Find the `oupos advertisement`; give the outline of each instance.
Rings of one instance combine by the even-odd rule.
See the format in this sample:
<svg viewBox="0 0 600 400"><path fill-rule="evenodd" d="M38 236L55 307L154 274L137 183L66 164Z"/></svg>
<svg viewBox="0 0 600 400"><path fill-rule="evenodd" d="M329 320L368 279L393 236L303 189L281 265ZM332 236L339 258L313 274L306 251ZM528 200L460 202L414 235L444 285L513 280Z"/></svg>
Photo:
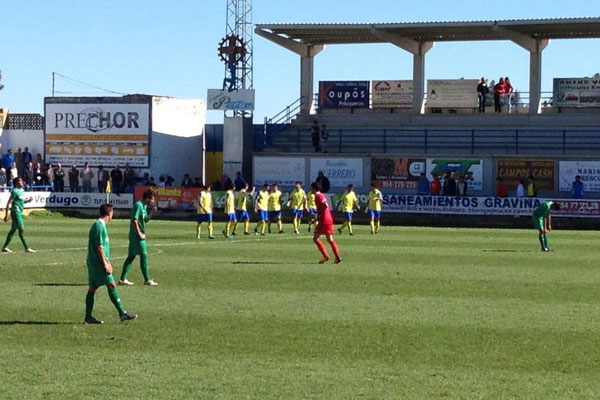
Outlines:
<svg viewBox="0 0 600 400"><path fill-rule="evenodd" d="M319 173L321 170L329 180L332 188L336 188L345 187L352 183L357 188L363 188L363 160L359 158L310 158L310 176L311 180L315 181Z"/></svg>
<svg viewBox="0 0 600 400"><path fill-rule="evenodd" d="M32 198L32 201L25 204L25 208L33 209L40 208L97 208L106 203L107 195L102 193L81 193L59 192L41 192L34 191L30 192L25 192L25 198ZM116 208L131 208L133 205L133 194L109 194L109 202ZM5 208L10 196L10 192L4 192L0 194L0 208Z"/></svg>

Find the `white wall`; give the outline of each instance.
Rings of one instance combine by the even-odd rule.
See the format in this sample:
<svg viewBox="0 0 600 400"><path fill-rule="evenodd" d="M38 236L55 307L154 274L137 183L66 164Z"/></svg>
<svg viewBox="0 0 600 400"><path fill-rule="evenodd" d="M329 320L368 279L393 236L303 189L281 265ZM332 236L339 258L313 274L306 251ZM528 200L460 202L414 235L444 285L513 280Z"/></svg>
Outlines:
<svg viewBox="0 0 600 400"><path fill-rule="evenodd" d="M12 149L14 154L17 147L21 147L22 151L25 147L28 147L34 158L38 152L44 156L44 141L43 130L4 130L0 129L0 143L2 143L2 151L5 152L9 149Z"/></svg>
<svg viewBox="0 0 600 400"><path fill-rule="evenodd" d="M185 173L189 173L192 178L199 177L204 181L204 132L206 120L206 104L204 100L198 99L179 99L164 97L153 97L151 106L152 120L150 174L158 183L158 178L163 174L169 175L175 178L176 186L180 183Z"/></svg>

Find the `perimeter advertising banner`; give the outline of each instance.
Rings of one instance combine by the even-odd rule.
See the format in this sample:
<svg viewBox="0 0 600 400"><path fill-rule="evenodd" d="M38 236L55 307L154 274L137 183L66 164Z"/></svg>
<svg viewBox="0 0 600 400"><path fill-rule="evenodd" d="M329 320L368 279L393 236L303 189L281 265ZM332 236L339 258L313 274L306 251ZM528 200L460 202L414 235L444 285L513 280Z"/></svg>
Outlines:
<svg viewBox="0 0 600 400"><path fill-rule="evenodd" d="M417 189L420 174L426 172L426 164L425 159L409 158L372 158L371 163L371 179L380 189Z"/></svg>
<svg viewBox="0 0 600 400"><path fill-rule="evenodd" d="M554 191L555 187L555 162L552 160L518 159L499 159L497 162L497 176L503 179L503 182L511 189L516 189L521 178L527 180L529 176L533 176L539 191Z"/></svg>
<svg viewBox="0 0 600 400"><path fill-rule="evenodd" d="M331 188L344 188L351 184L358 188L363 188L363 160L360 158L310 158L310 178L315 180L320 170L330 181Z"/></svg>
<svg viewBox="0 0 600 400"><path fill-rule="evenodd" d="M559 191L566 192L570 192L572 188L572 184L575 180L575 176L580 175L584 186L584 192L600 192L600 161L559 161Z"/></svg>
<svg viewBox="0 0 600 400"><path fill-rule="evenodd" d="M386 81L381 80L377 81L372 81L372 108L390 108L411 107L413 98L413 84L412 80L388 80Z"/></svg>
<svg viewBox="0 0 600 400"><path fill-rule="evenodd" d="M426 105L428 108L437 107L435 108L454 107L458 108L460 107L473 108L478 106L478 99L476 90L479 80L475 79L456 79L452 80L427 80L427 100Z"/></svg>
<svg viewBox="0 0 600 400"><path fill-rule="evenodd" d="M250 111L255 109L255 93L254 89L247 89L231 91L216 89L209 89L207 93L207 110L246 110Z"/></svg>
<svg viewBox="0 0 600 400"><path fill-rule="evenodd" d="M106 203L107 195L102 193L81 193L59 192L42 192L32 191L25 193L25 198L31 197L32 201L25 204L25 208L31 209L42 208L97 208ZM116 208L131 208L133 205L133 194L110 194L109 199L110 203ZM10 192L2 192L0 195L0 209L4 209L10 196Z"/></svg>
<svg viewBox="0 0 600 400"><path fill-rule="evenodd" d="M370 85L369 81L319 81L319 108L325 109L346 108L369 108L369 91Z"/></svg>
<svg viewBox="0 0 600 400"><path fill-rule="evenodd" d="M271 184L276 182L283 186L293 186L296 181L303 182L305 178L306 164L304 157L254 157L253 164L253 184L259 186L265 183Z"/></svg>
<svg viewBox="0 0 600 400"><path fill-rule="evenodd" d="M553 78L553 105L557 107L600 107L600 78Z"/></svg>
<svg viewBox="0 0 600 400"><path fill-rule="evenodd" d="M462 197L432 196L404 195L389 195L383 194L383 212L438 214L485 215L531 216L534 209L543 202L550 200L555 201L561 205L561 210L553 212L553 216L564 217L600 217L600 200L573 200L529 198Z"/></svg>
<svg viewBox="0 0 600 400"><path fill-rule="evenodd" d="M146 103L87 103L67 102L63 103L45 102L45 147L46 163L61 163L66 166L75 163L81 165L88 161L93 168L100 165L107 166L124 165L128 163L133 167L149 167L150 104Z"/></svg>
<svg viewBox="0 0 600 400"><path fill-rule="evenodd" d="M473 190L478 191L483 189L483 160L479 159L456 159L434 158L428 158L426 168L427 172L427 176L430 181L433 179L433 174L437 174L442 179L445 173L448 172L452 174L457 173L466 177L469 190Z"/></svg>
<svg viewBox="0 0 600 400"><path fill-rule="evenodd" d="M135 196L136 200L142 199L143 194L147 189L152 189L155 194L155 199L158 209L180 209L185 210L190 209L194 209L197 203L198 197L200 192L200 188L170 187L160 187L136 186L135 191Z"/></svg>

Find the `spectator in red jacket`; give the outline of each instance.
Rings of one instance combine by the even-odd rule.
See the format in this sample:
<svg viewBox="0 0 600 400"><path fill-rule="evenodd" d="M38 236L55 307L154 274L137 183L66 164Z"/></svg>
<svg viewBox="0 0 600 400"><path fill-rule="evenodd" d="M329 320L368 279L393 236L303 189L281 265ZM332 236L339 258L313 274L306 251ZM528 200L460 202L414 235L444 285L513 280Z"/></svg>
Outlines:
<svg viewBox="0 0 600 400"><path fill-rule="evenodd" d="M430 185L430 195L435 196L439 196L441 192L442 188L442 186L438 175L437 174L433 174L433 179Z"/></svg>
<svg viewBox="0 0 600 400"><path fill-rule="evenodd" d="M506 93L506 89L505 82L503 77L501 77L498 83L494 86L493 90L494 98L495 112L500 113L501 113L501 106L502 108L501 102Z"/></svg>
<svg viewBox="0 0 600 400"><path fill-rule="evenodd" d="M497 181L496 188L496 197L505 198L503 197L508 197L508 188L503 182L502 178L499 177L495 180Z"/></svg>

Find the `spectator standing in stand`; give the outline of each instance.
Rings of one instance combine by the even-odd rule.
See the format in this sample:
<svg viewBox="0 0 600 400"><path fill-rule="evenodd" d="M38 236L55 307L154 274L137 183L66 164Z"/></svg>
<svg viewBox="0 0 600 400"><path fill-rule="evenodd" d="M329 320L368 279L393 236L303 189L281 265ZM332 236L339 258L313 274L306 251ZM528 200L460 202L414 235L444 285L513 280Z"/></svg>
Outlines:
<svg viewBox="0 0 600 400"><path fill-rule="evenodd" d="M18 147L17 150L14 155L15 160L14 161L16 165L18 177L22 177L25 169L25 166L23 158L23 154L20 147Z"/></svg>
<svg viewBox="0 0 600 400"><path fill-rule="evenodd" d="M525 197L526 195L526 189L525 180L523 179L519 179L519 184L518 184L516 193L517 197Z"/></svg>
<svg viewBox="0 0 600 400"><path fill-rule="evenodd" d="M572 191L573 199L583 199L584 190L584 186L582 181L581 183L581 177L582 176L578 175L575 177L575 181L572 184Z"/></svg>
<svg viewBox="0 0 600 400"><path fill-rule="evenodd" d="M503 77L501 77L498 83L494 86L493 90L494 96L494 100L495 112L497 113L501 113L502 108L502 104L501 102L505 95L506 91L505 83Z"/></svg>
<svg viewBox="0 0 600 400"><path fill-rule="evenodd" d="M135 171L131 168L129 163L126 163L125 167L125 171L123 179L123 185L122 185L125 192L132 192L136 175L135 176Z"/></svg>
<svg viewBox="0 0 600 400"><path fill-rule="evenodd" d="M119 165L116 165L114 169L111 171L110 175L112 183L112 188L114 192L114 193L118 194L122 193L123 179L123 174L121 170Z"/></svg>
<svg viewBox="0 0 600 400"><path fill-rule="evenodd" d="M36 186L36 190L40 190L44 183L44 175L42 171L41 166L38 162L37 164L36 162L33 175L33 185Z"/></svg>
<svg viewBox="0 0 600 400"><path fill-rule="evenodd" d="M29 149L28 147L24 147L23 155L23 159L24 167L28 167L26 166L30 163L33 163L33 157L31 153L30 154Z"/></svg>
<svg viewBox="0 0 600 400"><path fill-rule="evenodd" d="M319 152L321 151L320 142L320 128L317 120L315 120L314 122L313 120L313 124L311 127L311 135L313 147L315 148L315 152Z"/></svg>
<svg viewBox="0 0 600 400"><path fill-rule="evenodd" d="M82 186L84 194L85 193L91 193L92 191L92 180L95 176L93 172L89 166L89 162L85 162L84 167L80 174L80 177L82 181Z"/></svg>
<svg viewBox="0 0 600 400"><path fill-rule="evenodd" d="M181 186L184 187L188 188L193 186L193 182L188 173L184 174L184 177L181 183Z"/></svg>
<svg viewBox="0 0 600 400"><path fill-rule="evenodd" d="M32 162L28 162L24 172L24 180L25 186L27 190L30 190L32 185L34 184L34 169L33 164Z"/></svg>
<svg viewBox="0 0 600 400"><path fill-rule="evenodd" d="M3 168L7 171L11 170L11 166L14 161L14 156L12 153L12 149L8 149L6 153L2 157L2 168Z"/></svg>
<svg viewBox="0 0 600 400"><path fill-rule="evenodd" d="M104 193L106 192L107 184L110 178L108 171L104 170L103 166L101 165L99 166L98 167L98 176L97 180L99 193Z"/></svg>
<svg viewBox="0 0 600 400"><path fill-rule="evenodd" d="M527 197L537 197L537 186L535 183L535 179L533 175L530 175L529 178L529 182L527 186Z"/></svg>
<svg viewBox="0 0 600 400"><path fill-rule="evenodd" d="M159 179L158 187L165 187L166 185L165 178L164 176L160 176Z"/></svg>
<svg viewBox="0 0 600 400"><path fill-rule="evenodd" d="M53 183L54 183L54 179L52 165L49 163L47 163L44 168L43 173L43 185L46 186L44 189L48 190L54 190Z"/></svg>
<svg viewBox="0 0 600 400"><path fill-rule="evenodd" d="M76 164L74 163L68 173L70 191L73 192L78 192L80 191L79 178L79 171L77 168Z"/></svg>
<svg viewBox="0 0 600 400"><path fill-rule="evenodd" d="M456 196L456 181L453 177L450 172L446 172L446 173L443 185L442 192L444 196Z"/></svg>
<svg viewBox="0 0 600 400"><path fill-rule="evenodd" d="M18 171L16 164L16 162L13 162L11 165L9 172L10 178L12 180L18 177L20 177Z"/></svg>
<svg viewBox="0 0 600 400"><path fill-rule="evenodd" d="M437 174L433 174L433 179L430 185L430 195L435 196L439 196L442 190L442 185L440 181L439 177Z"/></svg>
<svg viewBox="0 0 600 400"><path fill-rule="evenodd" d="M235 191L239 191L243 188L245 183L246 183L240 172L238 172L240 171L236 172L236 177L234 181L235 189Z"/></svg>
<svg viewBox="0 0 600 400"><path fill-rule="evenodd" d="M462 197L468 196L467 195L468 189L468 185L463 175L459 175L457 183L456 181L456 188L457 196Z"/></svg>
<svg viewBox="0 0 600 400"><path fill-rule="evenodd" d="M0 168L0 192L2 192L6 190L7 188L7 184L8 178L6 174L6 170L4 168Z"/></svg>
<svg viewBox="0 0 600 400"><path fill-rule="evenodd" d="M512 100L514 89L510 82L509 77L505 77L504 79L505 89L505 96L507 107L508 114L512 112Z"/></svg>
<svg viewBox="0 0 600 400"><path fill-rule="evenodd" d="M330 182L328 178L324 175L323 171L319 171L316 179L316 183L318 183L320 188L321 188L320 192L323 193L328 193L328 192L330 188Z"/></svg>
<svg viewBox="0 0 600 400"><path fill-rule="evenodd" d="M322 150L323 154L328 152L327 148L327 144L329 137L329 133L327 129L325 124L322 124L320 130L321 152Z"/></svg>
<svg viewBox="0 0 600 400"><path fill-rule="evenodd" d="M420 178L418 182L418 187L417 194L420 195L428 195L430 192L430 183L428 179L427 178L425 173L420 173Z"/></svg>
<svg viewBox="0 0 600 400"><path fill-rule="evenodd" d="M54 180L54 190L60 192L64 192L64 182L65 172L62 168L62 166L59 162L53 172Z"/></svg>
<svg viewBox="0 0 600 400"><path fill-rule="evenodd" d="M501 177L496 178L496 197L503 198L508 197L508 187L504 183Z"/></svg>
<svg viewBox="0 0 600 400"><path fill-rule="evenodd" d="M230 178L225 174L223 174L221 180L220 184L221 190L228 190L229 187L233 184Z"/></svg>
<svg viewBox="0 0 600 400"><path fill-rule="evenodd" d="M477 86L478 100L478 109L479 113L485 113L486 101L486 96L489 92L489 87L488 89L486 78L482 77L480 82Z"/></svg>

